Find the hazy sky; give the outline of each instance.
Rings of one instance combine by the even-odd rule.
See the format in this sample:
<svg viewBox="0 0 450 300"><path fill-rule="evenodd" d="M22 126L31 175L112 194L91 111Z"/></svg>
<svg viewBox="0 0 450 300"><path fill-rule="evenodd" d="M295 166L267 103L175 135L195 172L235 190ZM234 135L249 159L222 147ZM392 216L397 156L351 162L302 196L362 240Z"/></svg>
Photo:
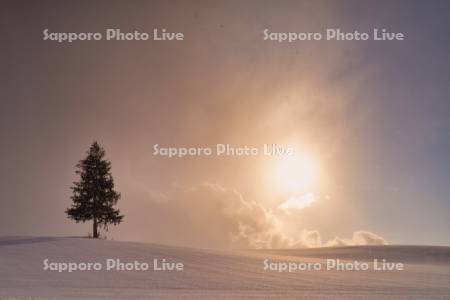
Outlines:
<svg viewBox="0 0 450 300"><path fill-rule="evenodd" d="M76 179L74 166L94 140L98 140L110 158L117 189L123 195L118 205L125 216L124 223L109 233L115 238L209 247L248 246L285 246L320 238L323 243L337 236L349 239L355 231L366 231L395 244L450 244L450 59L450 4L445 1L142 1L1 1L0 20L1 81L0 114L1 158L0 179L0 235L87 235L91 225L75 224L66 218L64 211L70 204L70 185ZM217 143L259 147L266 143L293 145L319 170L315 183L305 187L294 196L315 198L309 206L288 211L279 208L292 195L274 177L277 162L268 157L213 157L161 158L152 155L153 145L209 147ZM313 32L334 28L372 32L375 27L406 33L405 41L305 41L292 44L263 41L264 28L274 31ZM42 40L45 27L54 32L103 32L107 27L150 32L155 28L184 32L185 40L174 42L138 41L100 41L61 43Z"/></svg>

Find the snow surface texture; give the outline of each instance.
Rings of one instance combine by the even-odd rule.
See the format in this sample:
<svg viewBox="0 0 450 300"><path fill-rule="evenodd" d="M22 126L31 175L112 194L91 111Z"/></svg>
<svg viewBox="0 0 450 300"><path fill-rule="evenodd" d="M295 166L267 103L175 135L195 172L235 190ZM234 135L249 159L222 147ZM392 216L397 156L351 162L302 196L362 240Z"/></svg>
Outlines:
<svg viewBox="0 0 450 300"><path fill-rule="evenodd" d="M0 239L0 299L270 299L450 299L450 247L400 246L364 246L292 250L263 250L229 251L194 249L160 245L75 238L43 238L6 237ZM306 271L291 273L280 273L263 270L263 261L267 258L273 261L320 262L327 258L337 258L363 261L381 258L405 263L405 270L393 272L369 271ZM100 271L63 273L43 271L43 262L45 258L59 262L103 261L107 258L118 258L124 261L138 260L152 263L155 258L184 262L184 272L140 271Z"/></svg>

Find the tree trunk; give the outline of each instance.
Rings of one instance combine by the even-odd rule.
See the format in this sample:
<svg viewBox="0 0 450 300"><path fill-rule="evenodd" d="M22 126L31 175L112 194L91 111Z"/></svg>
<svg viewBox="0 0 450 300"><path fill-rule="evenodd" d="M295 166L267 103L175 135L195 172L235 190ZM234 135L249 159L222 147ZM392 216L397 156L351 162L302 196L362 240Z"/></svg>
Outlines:
<svg viewBox="0 0 450 300"><path fill-rule="evenodd" d="M94 216L93 227L93 238L98 238L98 227L97 220Z"/></svg>

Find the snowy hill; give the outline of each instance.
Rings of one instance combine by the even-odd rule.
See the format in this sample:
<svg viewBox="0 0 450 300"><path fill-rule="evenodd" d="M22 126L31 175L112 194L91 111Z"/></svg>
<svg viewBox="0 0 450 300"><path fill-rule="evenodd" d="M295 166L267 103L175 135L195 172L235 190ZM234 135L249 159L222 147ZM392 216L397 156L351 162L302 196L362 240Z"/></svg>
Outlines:
<svg viewBox="0 0 450 300"><path fill-rule="evenodd" d="M75 238L48 238L0 237L0 299L261 299L294 299L305 298L334 299L338 298L347 299L362 297L366 299L446 299L450 298L450 247L398 246L356 247L291 250L261 250L235 251L203 250L160 245ZM404 271L342 271L332 270L281 272L264 269L264 262L305 264L310 263L321 263L331 259L370 261L375 258L404 263ZM131 263L135 261L148 263L150 270L106 270L108 259ZM78 270L71 272L45 269L45 260L52 266L64 266L71 262L81 268L83 263L98 263L103 269L87 271ZM161 266L177 262L183 264L183 270L153 270L155 260Z"/></svg>

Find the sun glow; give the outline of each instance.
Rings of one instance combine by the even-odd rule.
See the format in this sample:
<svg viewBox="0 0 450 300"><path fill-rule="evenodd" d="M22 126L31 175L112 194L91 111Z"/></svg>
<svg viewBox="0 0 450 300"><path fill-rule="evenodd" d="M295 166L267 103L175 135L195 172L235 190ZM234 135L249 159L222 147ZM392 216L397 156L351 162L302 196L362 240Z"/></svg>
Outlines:
<svg viewBox="0 0 450 300"><path fill-rule="evenodd" d="M273 173L274 180L278 188L283 192L291 194L295 194L309 192L317 185L319 178L319 168L317 162L311 157L307 155L298 153L291 156L284 157L274 162L274 168Z"/></svg>

